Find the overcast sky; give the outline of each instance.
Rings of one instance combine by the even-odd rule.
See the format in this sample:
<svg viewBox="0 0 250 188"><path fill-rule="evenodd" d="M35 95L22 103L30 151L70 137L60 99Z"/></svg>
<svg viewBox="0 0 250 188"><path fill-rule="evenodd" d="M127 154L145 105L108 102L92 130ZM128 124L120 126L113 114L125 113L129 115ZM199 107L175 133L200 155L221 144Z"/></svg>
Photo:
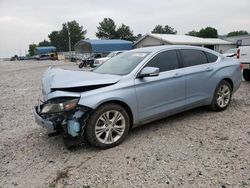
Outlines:
<svg viewBox="0 0 250 188"><path fill-rule="evenodd" d="M136 35L139 33L143 34L150 33L156 24L169 25L177 30L179 34L184 34L194 29L199 30L207 26L211 26L216 28L220 34L226 34L231 31L238 30L246 30L250 33L250 0L208 0L206 1L198 0L110 0L19 0L0 0L0 57L9 57L20 53L24 56L24 52L28 50L29 43L37 43L45 39L48 40L48 34L54 30L60 30L62 23L69 21L75 20L87 30L86 38L95 38L96 27L105 17L109 17L113 19L118 26L122 23L130 26Z"/></svg>

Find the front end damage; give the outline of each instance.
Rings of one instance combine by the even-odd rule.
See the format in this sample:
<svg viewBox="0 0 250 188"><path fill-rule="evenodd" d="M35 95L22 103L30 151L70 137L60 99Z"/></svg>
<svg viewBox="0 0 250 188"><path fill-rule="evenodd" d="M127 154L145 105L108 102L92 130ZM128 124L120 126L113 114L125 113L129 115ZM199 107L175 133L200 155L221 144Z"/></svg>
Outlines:
<svg viewBox="0 0 250 188"><path fill-rule="evenodd" d="M67 97L61 97L57 98L51 99L41 104L40 104L34 108L34 114L36 122L41 126L51 131L54 131L54 133L64 133L64 135L73 138L83 138L84 132L84 128L91 109L87 107L78 104L79 98Z"/></svg>
<svg viewBox="0 0 250 188"><path fill-rule="evenodd" d="M82 94L91 90L95 90L110 86L116 83L120 80L120 76L104 74L99 74L92 72L88 72L72 70L67 70L55 68L50 68L43 74L42 86L43 102L35 107L34 110L35 121L41 126L55 132L51 135L56 135L56 133L64 133L64 135L70 138L84 138L84 132L85 126L90 115L93 110L91 107L87 107L79 103L79 101L83 102L82 98Z"/></svg>

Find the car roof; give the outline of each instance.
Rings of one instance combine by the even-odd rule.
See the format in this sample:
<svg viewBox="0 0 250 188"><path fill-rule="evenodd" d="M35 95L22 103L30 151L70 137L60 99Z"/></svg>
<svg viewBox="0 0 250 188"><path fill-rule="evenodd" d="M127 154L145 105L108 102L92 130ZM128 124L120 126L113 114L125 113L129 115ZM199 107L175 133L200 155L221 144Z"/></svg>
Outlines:
<svg viewBox="0 0 250 188"><path fill-rule="evenodd" d="M149 47L138 48L130 51L137 52L142 52L155 53L163 50L180 49L193 49L205 51L216 55L219 56L220 56L222 55L214 51L207 48L195 46L187 45L163 45L159 46L155 46Z"/></svg>

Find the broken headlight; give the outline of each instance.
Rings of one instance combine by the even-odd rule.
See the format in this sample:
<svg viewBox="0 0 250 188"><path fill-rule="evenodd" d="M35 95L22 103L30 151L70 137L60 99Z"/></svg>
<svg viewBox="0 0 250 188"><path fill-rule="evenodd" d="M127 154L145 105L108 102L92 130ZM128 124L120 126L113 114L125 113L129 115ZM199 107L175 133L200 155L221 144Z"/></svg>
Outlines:
<svg viewBox="0 0 250 188"><path fill-rule="evenodd" d="M74 100L69 100L64 102L58 103L52 103L44 104L42 108L41 109L40 113L43 114L60 113L65 111L69 111L75 109L78 103L79 99L72 99Z"/></svg>

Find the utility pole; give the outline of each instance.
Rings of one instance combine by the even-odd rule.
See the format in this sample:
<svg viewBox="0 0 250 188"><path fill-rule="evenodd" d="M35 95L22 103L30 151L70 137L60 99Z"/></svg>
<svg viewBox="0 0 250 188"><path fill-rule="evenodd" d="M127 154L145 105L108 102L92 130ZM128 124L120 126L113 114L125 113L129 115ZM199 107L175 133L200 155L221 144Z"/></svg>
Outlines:
<svg viewBox="0 0 250 188"><path fill-rule="evenodd" d="M71 37L70 36L69 25L67 21L68 34L68 38L69 48L69 58L71 58Z"/></svg>

